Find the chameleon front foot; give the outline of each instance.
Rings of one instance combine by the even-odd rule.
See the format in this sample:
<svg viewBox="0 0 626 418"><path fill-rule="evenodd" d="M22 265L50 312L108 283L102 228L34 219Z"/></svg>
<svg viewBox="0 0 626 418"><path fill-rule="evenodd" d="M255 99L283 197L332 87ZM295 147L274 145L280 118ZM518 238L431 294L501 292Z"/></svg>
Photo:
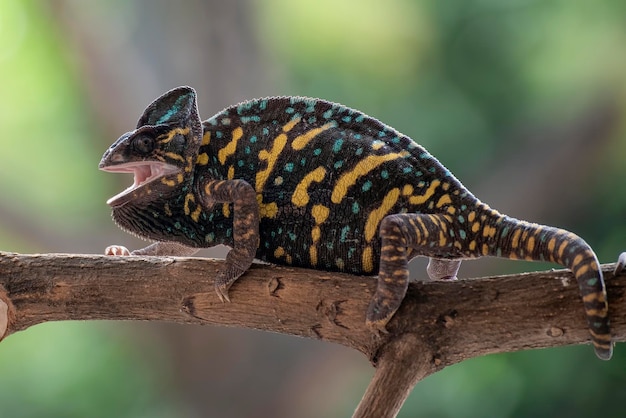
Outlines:
<svg viewBox="0 0 626 418"><path fill-rule="evenodd" d="M376 297L375 296L368 308L366 319L366 325L373 334L377 336L388 334L389 332L386 327L387 324L397 309L391 309L388 303L383 299Z"/></svg>
<svg viewBox="0 0 626 418"><path fill-rule="evenodd" d="M105 248L105 255L110 256L130 256L131 252L125 247L120 245L112 245Z"/></svg>

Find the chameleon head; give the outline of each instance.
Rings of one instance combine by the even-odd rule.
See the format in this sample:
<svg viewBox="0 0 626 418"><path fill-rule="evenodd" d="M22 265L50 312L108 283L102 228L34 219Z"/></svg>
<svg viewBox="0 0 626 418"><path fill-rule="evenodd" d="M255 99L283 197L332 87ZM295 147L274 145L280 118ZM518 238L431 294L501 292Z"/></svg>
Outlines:
<svg viewBox="0 0 626 418"><path fill-rule="evenodd" d="M136 202L150 198L150 195L162 197L174 192L191 177L196 155L201 142L202 128L197 109L195 91L189 87L179 87L164 94L148 106L138 123L136 129L123 135L105 152L99 165L100 170L109 172L134 174L134 183L125 190L109 199L106 203L115 208L122 206L131 201Z"/></svg>

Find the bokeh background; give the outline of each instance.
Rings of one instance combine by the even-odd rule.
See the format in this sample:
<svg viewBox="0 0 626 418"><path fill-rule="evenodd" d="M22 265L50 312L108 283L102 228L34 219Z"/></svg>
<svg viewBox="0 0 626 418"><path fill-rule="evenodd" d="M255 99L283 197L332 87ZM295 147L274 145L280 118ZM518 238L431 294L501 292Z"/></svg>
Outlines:
<svg viewBox="0 0 626 418"><path fill-rule="evenodd" d="M583 236L596 250L601 262L613 262L626 245L626 5L623 0L447 0L185 1L149 0L100 2L77 0L3 0L0 9L0 250L22 252L101 253L106 245L119 242L133 248L145 245L115 228L104 200L130 184L131 178L97 171L100 156L112 141L133 127L145 106L164 91L184 83L198 89L200 112L205 118L243 99L273 95L308 95L343 103L381 119L426 146L480 198L509 215L568 228ZM249 330L123 322L70 322L39 325L10 337L0 344L0 417L343 417L352 414L373 372L367 360L357 353L336 345ZM626 389L626 347L620 344L611 363L596 360L591 347L583 346L494 355L467 361L427 378L416 387L401 412L400 417L545 417L622 416ZM462 265L462 278L540 269L548 265L482 259ZM423 262L416 262L413 275L424 277Z"/></svg>

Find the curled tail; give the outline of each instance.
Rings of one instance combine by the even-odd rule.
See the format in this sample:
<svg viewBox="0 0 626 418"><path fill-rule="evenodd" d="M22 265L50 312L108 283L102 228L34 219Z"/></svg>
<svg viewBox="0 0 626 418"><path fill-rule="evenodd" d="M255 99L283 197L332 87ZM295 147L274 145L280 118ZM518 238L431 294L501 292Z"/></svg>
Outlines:
<svg viewBox="0 0 626 418"><path fill-rule="evenodd" d="M589 245L581 238L573 233L562 229L540 225L514 219L497 213L489 209L494 220L492 224L496 231L489 249L491 254L506 258L553 262L561 265L571 270L576 278L579 285L589 329L596 354L600 359L609 360L612 355L612 346L609 322L606 291L600 266L595 254Z"/></svg>

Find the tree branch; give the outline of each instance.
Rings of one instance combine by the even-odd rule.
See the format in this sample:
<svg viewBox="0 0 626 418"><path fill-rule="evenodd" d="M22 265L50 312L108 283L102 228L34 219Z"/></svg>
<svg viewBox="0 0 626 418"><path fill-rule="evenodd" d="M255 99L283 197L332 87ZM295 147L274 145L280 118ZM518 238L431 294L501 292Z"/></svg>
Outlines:
<svg viewBox="0 0 626 418"><path fill-rule="evenodd" d="M212 281L221 265L221 261L197 258L155 257L114 257L58 254L26 255L0 252L0 338L38 323L60 320L156 320L183 323L201 323L252 328L324 340L345 345L364 353L378 369L354 417L394 417L414 385L423 378L449 365L483 354L588 343L589 337L576 282L569 271L561 270L446 282L426 282L412 283L403 304L388 326L389 334L375 338L365 326L365 313L376 285L375 279L320 271L256 264L230 290L231 303L221 303L214 290ZM613 277L614 265L603 265L607 280L614 341L626 341L626 275Z"/></svg>

